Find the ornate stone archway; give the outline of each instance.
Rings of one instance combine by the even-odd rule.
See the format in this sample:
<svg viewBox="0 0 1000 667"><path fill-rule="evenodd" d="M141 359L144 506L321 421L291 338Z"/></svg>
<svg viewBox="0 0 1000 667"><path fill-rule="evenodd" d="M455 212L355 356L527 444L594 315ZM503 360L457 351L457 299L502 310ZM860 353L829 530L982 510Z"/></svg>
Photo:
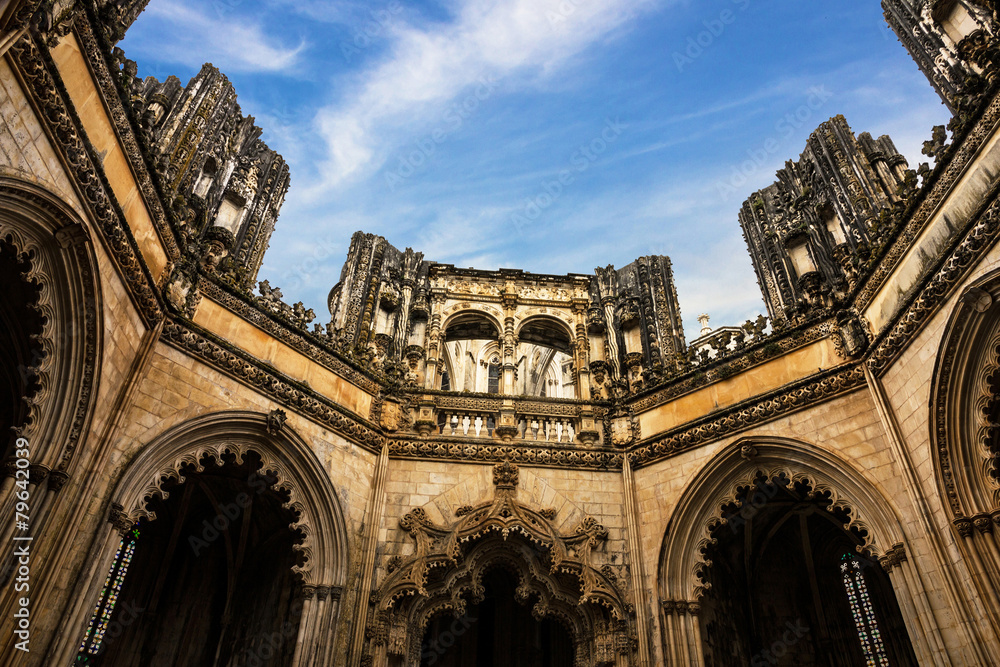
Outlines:
<svg viewBox="0 0 1000 667"><path fill-rule="evenodd" d="M60 646L57 660L67 661L76 648L115 554L118 538L140 519L155 521L158 517L146 506L152 498L166 499L170 494L164 487L184 483L186 472L202 472L209 461L221 467L231 462L240 465L250 453L261 460L260 474L267 477L270 487L286 499L281 508L291 511L296 518L288 527L301 537L292 545L298 561L291 569L301 583L304 596L293 665L327 665L333 658L340 594L346 581L349 554L345 519L329 476L307 443L287 425L283 411L276 410L268 414L232 411L205 415L175 427L157 437L130 462L111 497L108 519L114 528L92 551L88 578L77 591L87 603L75 606L78 611L68 625L76 630Z"/></svg>
<svg viewBox="0 0 1000 667"><path fill-rule="evenodd" d="M24 413L15 433L29 442L30 464L28 469L32 503L30 529L36 540L33 552L39 567L32 597L42 600L55 585L56 576L49 568L55 567L66 544L57 538L62 526L52 526L64 487L79 465L79 443L90 427L96 402L95 383L100 374L103 328L99 273L94 245L78 212L59 195L34 182L24 173L4 167L0 171L0 240L28 270L17 278L34 293L29 305L41 330L32 332L27 356L21 358L13 372L32 376L32 390L27 394ZM0 482L0 508L12 517L17 500L12 432L7 430L0 442L0 457L7 456ZM19 596L9 584L0 598L0 610L10 615ZM0 559L0 583L5 583L14 566L11 553ZM0 630L0 640L13 652L12 625ZM0 529L0 538L9 543L16 529L13 520Z"/></svg>
<svg viewBox="0 0 1000 667"><path fill-rule="evenodd" d="M483 576L490 568L503 567L517 579L516 599L530 605L535 618L554 618L569 631L573 641L576 665L632 665L636 648L634 611L613 574L595 569L591 564L591 551L609 536L606 529L591 517L585 517L570 534L561 533L553 524L554 510L530 508L517 500L518 467L508 462L494 465L493 480L496 490L493 499L457 509L455 522L445 526L434 524L420 507L402 517L399 525L415 540L415 553L394 563L373 597L373 612L368 634L373 640L367 657L373 665L388 665L390 656L401 658L404 664L414 667L419 664L424 630L432 617L445 612L461 617L469 605L481 602L484 593Z"/></svg>
<svg viewBox="0 0 1000 667"><path fill-rule="evenodd" d="M941 503L948 511L958 547L962 552L985 612L979 629L987 641L998 642L996 630L1000 625L1000 475L1000 317L1000 271L994 271L976 281L962 292L948 322L937 357L931 392L930 440Z"/></svg>
<svg viewBox="0 0 1000 667"><path fill-rule="evenodd" d="M973 521L981 516L987 518L1000 514L1000 451L997 447L997 426L991 420L991 413L997 412L1000 365L1000 272L994 272L966 289L960 297L948 324L938 355L932 392L933 410L931 434L934 451L938 452L935 462L939 487L946 505L955 519Z"/></svg>
<svg viewBox="0 0 1000 667"><path fill-rule="evenodd" d="M888 573L918 659L932 662L933 647L942 645L937 631L917 610L929 608L924 588L907 555L906 541L901 522L887 499L849 463L825 450L802 442L779 438L752 437L740 440L725 448L705 466L682 496L672 516L662 545L657 577L661 611L660 617L666 665L700 665L702 641L698 617L701 611L701 600L707 591L703 574L712 564L705 551L716 541L713 532L731 519L731 507L740 505L745 492L759 481L784 480L807 489L814 498L824 497L827 509L845 518L842 528L858 537L857 551L880 565Z"/></svg>
<svg viewBox="0 0 1000 667"><path fill-rule="evenodd" d="M35 444L31 458L38 467L34 482L47 479L51 488L59 489L70 474L78 441L87 428L93 412L95 379L98 373L101 344L99 274L91 240L78 214L57 195L36 184L0 174L0 235L30 267L23 280L38 287L38 299L34 306L43 322L43 328L35 343L39 353L32 366L39 385L29 404L28 416L19 434Z"/></svg>

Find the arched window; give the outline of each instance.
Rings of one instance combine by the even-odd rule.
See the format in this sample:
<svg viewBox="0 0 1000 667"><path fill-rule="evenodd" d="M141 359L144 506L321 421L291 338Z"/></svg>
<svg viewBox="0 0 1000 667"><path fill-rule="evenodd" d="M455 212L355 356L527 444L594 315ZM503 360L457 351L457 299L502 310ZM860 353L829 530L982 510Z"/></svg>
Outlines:
<svg viewBox="0 0 1000 667"><path fill-rule="evenodd" d="M889 662L876 620L873 606L864 578L862 564L858 558L851 553L842 555L840 567L844 585L858 634L867 667L889 667Z"/></svg>
<svg viewBox="0 0 1000 667"><path fill-rule="evenodd" d="M488 385L487 389L488 393L496 394L500 393L500 368L499 357L494 356L490 361L488 367Z"/></svg>
<svg viewBox="0 0 1000 667"><path fill-rule="evenodd" d="M440 389L446 391L450 390L450 378L447 370L443 370L441 376Z"/></svg>
<svg viewBox="0 0 1000 667"><path fill-rule="evenodd" d="M92 657L100 654L103 640L112 617L117 600L135 550L140 531L140 524L138 521L121 540L102 590L99 600L93 613L77 656L76 665L86 665L91 663Z"/></svg>

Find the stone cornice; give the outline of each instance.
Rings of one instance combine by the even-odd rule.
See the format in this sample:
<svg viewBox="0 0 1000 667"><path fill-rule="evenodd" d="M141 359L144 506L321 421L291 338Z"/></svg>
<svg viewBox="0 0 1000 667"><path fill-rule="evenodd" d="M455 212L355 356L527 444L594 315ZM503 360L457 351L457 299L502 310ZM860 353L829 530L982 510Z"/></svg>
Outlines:
<svg viewBox="0 0 1000 667"><path fill-rule="evenodd" d="M380 451L385 438L375 427L304 384L282 374L275 369L191 323L169 321L164 325L162 339L183 352L201 360L210 366L247 385L299 414L308 418L374 453Z"/></svg>
<svg viewBox="0 0 1000 667"><path fill-rule="evenodd" d="M636 467L644 466L666 458L701 444L730 436L752 427L779 418L817 403L854 390L866 384L860 364L854 364L847 368L839 367L832 371L797 382L709 415L648 439L629 450L630 462Z"/></svg>
<svg viewBox="0 0 1000 667"><path fill-rule="evenodd" d="M629 405L638 413L645 412L716 381L731 377L779 356L831 336L837 330L833 318L811 323L804 327L771 335L737 353L730 354L690 370L668 381L636 395Z"/></svg>
<svg viewBox="0 0 1000 667"><path fill-rule="evenodd" d="M127 157L134 176L139 187L162 246L169 259L176 260L181 254L176 235L167 220L165 208L161 199L163 193L154 183L152 173L137 139L133 122L122 101L120 92L111 75L106 54L108 46L101 47L99 42L104 40L103 35L96 35L86 17L79 17L74 25L75 34L109 113L120 144Z"/></svg>
<svg viewBox="0 0 1000 667"><path fill-rule="evenodd" d="M1000 232L1000 200L996 199L1000 191L1000 183L996 183L976 214L971 216L968 231L958 235L951 247L922 281L920 287L895 319L893 325L877 338L866 361L874 374L881 375L899 355L938 309L950 293L979 261L997 239Z"/></svg>
<svg viewBox="0 0 1000 667"><path fill-rule="evenodd" d="M969 131L961 137L956 137L956 141L961 140L958 148L951 150L946 164L929 188L922 189L919 202L914 209L907 211L906 222L890 244L876 267L863 283L854 300L855 308L860 312L868 307L882 286L902 259L937 208L945 199L963 175L987 140L997 129L1000 118L1000 94L985 106L979 118Z"/></svg>
<svg viewBox="0 0 1000 667"><path fill-rule="evenodd" d="M620 470L623 460L623 453L609 448L594 449L576 445L558 445L539 446L528 443L507 444L470 438L438 438L430 439L408 438L394 438L389 440L389 454L395 458L427 459L442 461L458 461L472 463L497 463L505 461L532 466L593 469L602 470Z"/></svg>
<svg viewBox="0 0 1000 667"><path fill-rule="evenodd" d="M332 348L321 343L320 338L305 330L279 320L277 316L264 310L247 296L235 293L203 277L199 283L198 287L203 296L211 299L301 353L359 387L373 394L377 394L381 388L379 382L359 367L345 360Z"/></svg>
<svg viewBox="0 0 1000 667"><path fill-rule="evenodd" d="M30 91L40 119L57 151L61 153L70 173L78 187L81 201L98 225L105 247L117 263L127 286L127 291L140 314L148 325L161 320L163 313L155 283L143 259L131 230L125 221L124 213L113 193L95 149L87 138L81 122L58 75L56 67L45 47L40 47L33 36L27 34L9 49L17 72Z"/></svg>

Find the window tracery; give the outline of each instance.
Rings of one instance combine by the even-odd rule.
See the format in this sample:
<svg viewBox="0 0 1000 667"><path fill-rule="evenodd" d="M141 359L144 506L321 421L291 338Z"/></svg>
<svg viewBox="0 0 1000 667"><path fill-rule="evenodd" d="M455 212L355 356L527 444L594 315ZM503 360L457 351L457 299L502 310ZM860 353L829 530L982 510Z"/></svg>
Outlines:
<svg viewBox="0 0 1000 667"><path fill-rule="evenodd" d="M120 591L135 551L140 532L140 521L134 524L122 538L114 557L100 596L89 623L78 653L76 664L83 665L91 664L92 657L100 654L105 634L108 629Z"/></svg>
<svg viewBox="0 0 1000 667"><path fill-rule="evenodd" d="M843 554L840 567L846 593L866 663L866 667L889 667L889 662L876 619L873 605L864 578L862 564L858 558L851 554Z"/></svg>

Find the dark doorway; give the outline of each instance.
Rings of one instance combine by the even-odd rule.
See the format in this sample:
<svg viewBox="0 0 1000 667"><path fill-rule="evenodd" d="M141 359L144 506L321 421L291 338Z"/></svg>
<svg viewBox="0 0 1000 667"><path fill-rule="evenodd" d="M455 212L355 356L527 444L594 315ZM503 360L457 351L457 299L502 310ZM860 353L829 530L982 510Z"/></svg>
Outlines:
<svg viewBox="0 0 1000 667"><path fill-rule="evenodd" d="M93 626L83 644L77 664L152 667L180 665L226 667L290 665L293 659L301 611L300 586L291 569L298 563L293 545L300 536L288 529L296 516L281 506L288 499L271 487L275 480L262 470L255 454L248 454L241 465L232 460L221 466L206 460L204 472L185 471L185 483L167 485L168 499L154 499L148 507L156 513L155 521L141 522L125 540L135 546L124 548L116 559L127 557L127 572L113 569ZM93 652L95 628L104 636ZM114 595L111 614L104 615L109 595ZM100 628L101 615L109 620L105 628ZM120 577L120 593L115 594L116 579Z"/></svg>
<svg viewBox="0 0 1000 667"><path fill-rule="evenodd" d="M889 578L878 564L857 552L864 536L844 529L849 518L843 510L831 507L830 499L813 493L808 485L783 479L761 480L741 493L739 502L725 509L726 522L713 530L714 544L705 552L711 565L702 576L711 587L702 601L701 620L706 666L725 667L736 664L789 665L898 667L917 664Z"/></svg>
<svg viewBox="0 0 1000 667"><path fill-rule="evenodd" d="M539 621L532 616L530 602L522 605L515 599L516 579L504 569L495 569L488 572L483 579L485 595L481 604L469 605L467 614L457 619L449 614L435 616L429 624L421 648L421 667L572 667L574 659L573 643L569 632L554 619L547 617Z"/></svg>
<svg viewBox="0 0 1000 667"><path fill-rule="evenodd" d="M0 453L4 459L12 455L15 439L12 429L25 426L29 415L29 403L39 388L37 371L45 358L39 341L45 321L38 308L41 287L27 282L23 277L32 268L26 258L18 255L15 248L6 241L0 240L0 311L0 430L3 434L3 444Z"/></svg>

